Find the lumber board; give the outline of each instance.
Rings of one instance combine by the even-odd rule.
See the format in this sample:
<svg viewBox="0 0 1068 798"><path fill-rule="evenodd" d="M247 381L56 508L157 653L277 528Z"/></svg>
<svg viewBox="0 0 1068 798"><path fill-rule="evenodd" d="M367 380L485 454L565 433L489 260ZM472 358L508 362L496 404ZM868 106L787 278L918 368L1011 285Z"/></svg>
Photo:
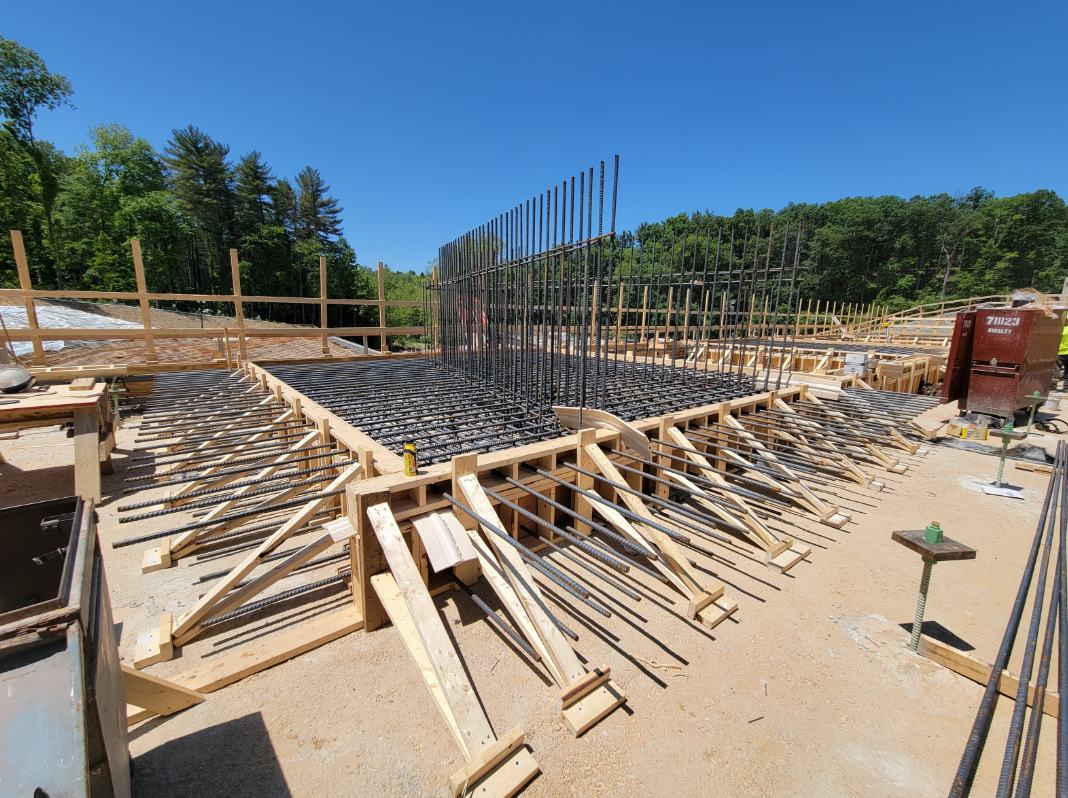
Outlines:
<svg viewBox="0 0 1068 798"><path fill-rule="evenodd" d="M212 608L210 616L213 617L227 613L238 608L250 599L283 578L296 568L302 565L335 543L334 536L329 532L302 547L284 560L245 586L227 595ZM184 644L185 640L179 638L178 643Z"/></svg>
<svg viewBox="0 0 1068 798"><path fill-rule="evenodd" d="M974 656L925 635L921 634L917 653L951 670L984 686L988 684L993 672L992 665ZM1015 700L1019 690L1019 677L1006 670L1002 674L997 688L999 693ZM1043 713L1056 719L1059 709L1059 696L1057 692L1047 689L1043 705ZM1035 685L1032 681L1028 687L1027 704L1030 708L1034 702Z"/></svg>
<svg viewBox="0 0 1068 798"><path fill-rule="evenodd" d="M294 452L308 445L319 436L319 430L313 430L289 447L289 451L275 457L270 464L254 475L253 479L261 480L281 470ZM257 487L254 484L234 490L228 501L212 508L205 516L203 520L210 520L225 514L239 502L241 496ZM203 528L187 532L174 539L173 546L174 551L181 551L195 542L195 538L206 531ZM211 534L218 534L240 523L235 522L211 530ZM243 454L242 448L220 461L225 463ZM285 499L276 497L269 501L282 501Z"/></svg>
<svg viewBox="0 0 1068 798"><path fill-rule="evenodd" d="M202 693L210 693L307 652L362 628L363 620L356 608L350 607L327 613L313 620L306 621L288 630L216 657L207 658L198 665L170 679L174 684ZM143 719L132 720L128 716L128 722L133 723Z"/></svg>
<svg viewBox="0 0 1068 798"><path fill-rule="evenodd" d="M515 795L532 779L540 772L540 767L528 749L524 747L518 749L499 764L479 781L469 787L468 794L480 798L510 798Z"/></svg>
<svg viewBox="0 0 1068 798"><path fill-rule="evenodd" d="M126 665L121 665L122 680L127 702L135 711L127 710L128 717L137 714L138 710L166 716L207 700L206 696L202 693L150 674L136 670Z"/></svg>
<svg viewBox="0 0 1068 798"><path fill-rule="evenodd" d="M401 637L422 677L437 707L450 731L466 758L470 758L469 744L457 724L433 665L392 573L386 572L371 576L371 583L388 615Z"/></svg>
<svg viewBox="0 0 1068 798"><path fill-rule="evenodd" d="M304 416L316 425L324 418L329 419L331 433L336 440L355 454L362 446L373 450L375 469L382 474L399 474L403 476L403 459L375 440L290 386L282 380L258 366L252 364L251 369L258 377L262 375L269 386L281 386L282 397L290 401L294 398L299 398ZM335 330L334 334L345 334Z"/></svg>
<svg viewBox="0 0 1068 798"><path fill-rule="evenodd" d="M432 666L435 677L444 694L467 756L471 756L494 742L495 737L432 600L391 513L387 502L367 508L367 513L389 565L393 578ZM384 585L385 580L372 580L372 585Z"/></svg>

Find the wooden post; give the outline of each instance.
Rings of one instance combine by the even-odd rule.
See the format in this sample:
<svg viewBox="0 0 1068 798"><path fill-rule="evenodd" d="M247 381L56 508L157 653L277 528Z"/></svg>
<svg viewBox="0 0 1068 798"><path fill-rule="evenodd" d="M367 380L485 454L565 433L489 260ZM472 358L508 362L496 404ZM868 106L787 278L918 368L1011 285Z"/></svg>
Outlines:
<svg viewBox="0 0 1068 798"><path fill-rule="evenodd" d="M10 234L20 282L20 288L25 291L32 291L32 285L21 232L17 230L11 230ZM32 362L34 366L47 366L42 343L39 335L35 335L31 332L33 351ZM33 297L24 297L24 305L26 310L28 327L32 331L38 330L38 325L34 301Z"/></svg>
<svg viewBox="0 0 1068 798"><path fill-rule="evenodd" d="M351 581L354 604L363 617L365 633L389 623L388 615L370 581L371 576L388 570L388 564L374 529L367 515L367 510L375 505L389 502L389 491L351 495L348 505L348 518L357 533L350 542Z"/></svg>
<svg viewBox="0 0 1068 798"><path fill-rule="evenodd" d="M661 416L658 432L658 436L660 440L666 441L671 440L668 431L675 426L674 417L671 415ZM656 495L661 498L667 498L669 494L669 486L662 482L657 482L654 490ZM655 458L660 465L665 466L672 467L672 460L665 454L660 454ZM658 469L655 475L661 479L666 479L666 473ZM672 454L675 452L669 452L666 454Z"/></svg>
<svg viewBox="0 0 1068 798"><path fill-rule="evenodd" d="M598 469L593 464L584 448L588 445L596 443L596 429L584 429L578 431L576 435L576 458L578 466L595 473ZM574 511L586 519L592 519L593 515L591 502L580 494L576 494L574 500ZM595 479L582 474L575 473L575 485L591 493L596 491ZM586 523L576 520L575 529L584 535L592 534L592 528Z"/></svg>
<svg viewBox="0 0 1068 798"><path fill-rule="evenodd" d="M384 268L383 263L379 261L377 265L378 291L379 324L380 330L380 343L379 350L384 355L387 351L385 332L386 322L386 315L384 279Z"/></svg>
<svg viewBox="0 0 1068 798"><path fill-rule="evenodd" d="M328 296L327 271L327 262L325 256L320 256L319 260L320 278L320 290L321 302L320 309L321 313L320 317L321 325L321 351L323 355L330 355L327 330L328 326L328 305L326 301Z"/></svg>
<svg viewBox="0 0 1068 798"><path fill-rule="evenodd" d="M130 243L132 252L137 290L142 295L147 293L147 288L140 244L138 239L131 239ZM146 332L152 329L149 302L143 295L139 300L143 328ZM153 336L145 335L146 355L146 364L154 364L158 363Z"/></svg>
<svg viewBox="0 0 1068 798"><path fill-rule="evenodd" d="M694 355L695 369L698 359L699 345L701 341L702 332L707 336L704 340L705 348L705 354L706 364L709 356L710 334L707 328L709 312L709 308L710 292L704 291L704 308L700 326L695 337L695 357Z"/></svg>
<svg viewBox="0 0 1068 798"><path fill-rule="evenodd" d="M477 474L477 453L466 454L454 456L451 462L452 494L458 501L463 501L463 494L458 481L460 477L470 474ZM464 529L477 530L478 524L473 517L453 506L453 513Z"/></svg>
<svg viewBox="0 0 1068 798"><path fill-rule="evenodd" d="M243 304L241 300L241 283L238 253L236 249L230 248L230 253L235 313L238 329L238 357L243 364L246 360L246 343L244 333Z"/></svg>

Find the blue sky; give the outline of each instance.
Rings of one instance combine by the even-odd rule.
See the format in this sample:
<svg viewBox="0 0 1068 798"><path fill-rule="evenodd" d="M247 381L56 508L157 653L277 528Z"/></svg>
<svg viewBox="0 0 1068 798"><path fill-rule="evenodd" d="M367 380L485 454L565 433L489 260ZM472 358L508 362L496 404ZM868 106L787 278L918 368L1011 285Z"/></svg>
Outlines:
<svg viewBox="0 0 1068 798"><path fill-rule="evenodd" d="M43 111L34 132L71 152L95 124L119 121L161 150L172 129L194 123L239 154L258 148L277 174L291 176L308 164L318 167L344 208L345 233L363 263L421 270L442 243L599 160L621 155L619 230L685 211L773 207L859 195L953 193L980 185L1004 196L1045 187L1068 195L1068 100L1066 96L1068 7L1065 3L623 3L233 3L7 3L0 34L38 51L50 68L73 81L76 110Z"/></svg>

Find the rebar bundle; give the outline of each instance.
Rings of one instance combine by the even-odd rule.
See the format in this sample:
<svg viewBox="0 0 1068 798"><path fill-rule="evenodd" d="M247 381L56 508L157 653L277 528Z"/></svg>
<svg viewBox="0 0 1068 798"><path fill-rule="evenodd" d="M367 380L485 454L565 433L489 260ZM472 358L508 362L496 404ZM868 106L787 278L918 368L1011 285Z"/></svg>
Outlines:
<svg viewBox="0 0 1068 798"><path fill-rule="evenodd" d="M438 277L424 294L425 317L434 319L434 364L472 384L502 391L541 417L554 405L600 408L633 419L633 396L688 398L672 407L659 407L660 413L777 387L790 376L799 296L796 290L801 241L800 229L709 229L682 236L662 234L641 239L615 231L619 158L615 157L608 231L604 230L605 165L602 160L596 188L594 167L567 182L541 193L440 248Z"/></svg>
<svg viewBox="0 0 1068 798"><path fill-rule="evenodd" d="M1068 563L1065 550L1068 525L1068 450L1063 442L1058 442L1056 456L1037 528L999 651L992 667L992 674L1000 675L1007 666L1019 632L1030 593L1031 614L1019 676L1019 686L1013 707L996 793L999 798L1025 798L1031 791L1043 718L1046 691L1051 681L1057 686L1061 700L1058 706L1056 729L1056 794L1059 798L1068 795L1068 708L1063 699L1068 687L1068 580ZM952 798L969 795L991 726L998 699L999 678L990 678L949 793ZM1035 683L1032 706L1028 717L1028 692L1032 679ZM1057 643L1057 675L1052 679L1054 639ZM1049 579L1054 583L1047 606L1046 586ZM1032 593L1031 586L1036 574L1039 579Z"/></svg>

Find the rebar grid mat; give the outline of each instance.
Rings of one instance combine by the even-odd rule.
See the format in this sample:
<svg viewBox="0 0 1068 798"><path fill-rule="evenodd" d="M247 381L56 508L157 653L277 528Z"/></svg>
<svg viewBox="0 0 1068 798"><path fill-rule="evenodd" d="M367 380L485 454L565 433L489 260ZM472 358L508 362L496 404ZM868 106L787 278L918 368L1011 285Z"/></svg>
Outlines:
<svg viewBox="0 0 1068 798"><path fill-rule="evenodd" d="M469 384L457 377L446 374L418 360L408 359L382 362L366 362L355 364L274 366L267 369L275 376L398 455L406 443L416 443L421 463L429 464L446 461L458 454L501 450L559 437L567 433L551 414L538 418L521 402L498 391Z"/></svg>
<svg viewBox="0 0 1068 798"><path fill-rule="evenodd" d="M503 391L541 413L559 404L610 410L613 382L624 381L631 363L664 367L646 372L642 391L655 381L669 386L679 379L707 380L719 387L748 386L742 375L764 367L759 384L747 383L753 389L777 388L790 376L800 297L796 289L802 232L796 227L706 229L677 237L663 233L616 236L615 223L619 158L615 158L608 232L604 230L605 165L601 162L599 185L595 193L595 168L578 175L577 212L575 178L549 189L439 249L437 278L424 293L424 317L436 319L426 334L435 338L435 353L426 360L469 383ZM725 369L715 380L696 374L712 371L710 352L732 347Z"/></svg>
<svg viewBox="0 0 1068 798"><path fill-rule="evenodd" d="M272 374L400 456L406 443L416 443L421 463L444 462L461 453L496 451L568 435L551 411L492 388L470 384L418 360L408 359L376 363L276 366L269 369ZM654 416L752 394L752 378L734 382L715 372L694 374L680 370L672 380L665 374L667 367L638 363L622 363L604 379L608 410L627 421ZM566 402L578 402L574 391L561 397Z"/></svg>

